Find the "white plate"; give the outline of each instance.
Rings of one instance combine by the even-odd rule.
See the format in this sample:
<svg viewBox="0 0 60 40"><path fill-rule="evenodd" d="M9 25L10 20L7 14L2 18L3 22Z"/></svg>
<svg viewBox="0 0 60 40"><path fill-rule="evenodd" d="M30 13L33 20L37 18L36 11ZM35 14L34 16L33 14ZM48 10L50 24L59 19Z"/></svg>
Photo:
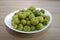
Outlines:
<svg viewBox="0 0 60 40"><path fill-rule="evenodd" d="M4 21L7 26L8 27L12 30L17 31L15 32L26 33L35 33L40 32L46 29L47 28L48 28L52 21L52 16L50 12L44 9L45 10L45 14L50 16L50 20L46 26L45 26L40 30L33 31L27 32L21 31L13 28L12 24L11 26L11 21L12 17L14 14L15 13L19 11L20 10L17 10L11 13L5 17ZM35 9L41 10L43 8L37 8ZM25 9L26 9L26 8L25 7Z"/></svg>

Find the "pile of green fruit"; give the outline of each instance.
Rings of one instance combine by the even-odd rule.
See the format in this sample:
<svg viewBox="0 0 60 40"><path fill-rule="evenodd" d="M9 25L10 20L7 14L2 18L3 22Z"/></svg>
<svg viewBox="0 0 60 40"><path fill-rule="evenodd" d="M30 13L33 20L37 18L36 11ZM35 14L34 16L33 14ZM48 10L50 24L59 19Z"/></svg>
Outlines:
<svg viewBox="0 0 60 40"><path fill-rule="evenodd" d="M43 9L39 10L38 11L35 7L31 6L29 8L20 10L21 11L16 12L12 18L12 21L11 21L13 28L23 31L27 32L32 31L38 30L42 29L44 25L47 25L50 19L50 17L51 16L45 15L45 11Z"/></svg>

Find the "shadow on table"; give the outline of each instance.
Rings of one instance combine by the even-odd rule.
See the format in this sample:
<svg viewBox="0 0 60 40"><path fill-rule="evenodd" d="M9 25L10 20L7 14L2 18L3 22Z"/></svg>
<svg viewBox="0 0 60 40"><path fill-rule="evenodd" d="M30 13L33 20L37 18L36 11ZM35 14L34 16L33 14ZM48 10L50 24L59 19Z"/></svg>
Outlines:
<svg viewBox="0 0 60 40"><path fill-rule="evenodd" d="M38 38L36 37L44 38L46 33L48 32L48 29L38 33L30 34L19 33L12 30L7 27L6 28L7 32L11 35L17 38L28 38L26 39L33 38Z"/></svg>

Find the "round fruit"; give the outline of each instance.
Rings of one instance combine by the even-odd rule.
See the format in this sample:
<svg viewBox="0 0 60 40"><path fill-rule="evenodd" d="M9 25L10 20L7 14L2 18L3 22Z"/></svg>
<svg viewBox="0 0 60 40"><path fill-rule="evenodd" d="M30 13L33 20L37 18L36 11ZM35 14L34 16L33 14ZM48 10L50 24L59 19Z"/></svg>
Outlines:
<svg viewBox="0 0 60 40"><path fill-rule="evenodd" d="M33 11L35 15L36 16L40 15L39 11L40 12L39 10L35 10Z"/></svg>
<svg viewBox="0 0 60 40"><path fill-rule="evenodd" d="M28 10L26 13L26 16L29 16L30 14L30 12Z"/></svg>
<svg viewBox="0 0 60 40"><path fill-rule="evenodd" d="M43 24L41 23L39 23L36 28L37 28L38 31L40 29L43 28Z"/></svg>
<svg viewBox="0 0 60 40"><path fill-rule="evenodd" d="M49 21L50 20L50 16L45 16L45 18Z"/></svg>
<svg viewBox="0 0 60 40"><path fill-rule="evenodd" d="M11 20L16 24L19 24L20 22L21 21L17 18Z"/></svg>
<svg viewBox="0 0 60 40"><path fill-rule="evenodd" d="M21 12L18 13L19 18L23 18L22 19L26 18L26 15Z"/></svg>
<svg viewBox="0 0 60 40"><path fill-rule="evenodd" d="M39 21L39 22L43 22L44 20L42 16L38 16L40 17L37 17Z"/></svg>
<svg viewBox="0 0 60 40"><path fill-rule="evenodd" d="M21 24L19 24L18 27L19 30L23 30L23 25Z"/></svg>
<svg viewBox="0 0 60 40"><path fill-rule="evenodd" d="M26 20L22 19L24 20L21 20L21 24L26 25Z"/></svg>
<svg viewBox="0 0 60 40"><path fill-rule="evenodd" d="M15 15L11 18L13 19L18 18L18 15Z"/></svg>
<svg viewBox="0 0 60 40"><path fill-rule="evenodd" d="M36 31L35 26L31 26L31 30L34 31L35 29Z"/></svg>
<svg viewBox="0 0 60 40"><path fill-rule="evenodd" d="M27 25L31 25L31 22L29 21L27 21Z"/></svg>
<svg viewBox="0 0 60 40"><path fill-rule="evenodd" d="M17 28L17 24L15 24L12 20L12 24L13 28L17 29L15 28Z"/></svg>
<svg viewBox="0 0 60 40"><path fill-rule="evenodd" d="M45 18L43 22L44 25L47 25L48 24L48 20Z"/></svg>
<svg viewBox="0 0 60 40"><path fill-rule="evenodd" d="M35 15L34 14L30 14L29 17L29 19L31 19L35 17Z"/></svg>
<svg viewBox="0 0 60 40"><path fill-rule="evenodd" d="M27 9L32 11L36 9L35 7L31 6Z"/></svg>
<svg viewBox="0 0 60 40"><path fill-rule="evenodd" d="M42 9L39 11L42 12L44 14L46 12Z"/></svg>
<svg viewBox="0 0 60 40"><path fill-rule="evenodd" d="M29 32L31 30L30 26L24 26L24 31Z"/></svg>
<svg viewBox="0 0 60 40"><path fill-rule="evenodd" d="M40 21L36 18L32 18L31 21L32 26L33 25L37 25L39 22Z"/></svg>

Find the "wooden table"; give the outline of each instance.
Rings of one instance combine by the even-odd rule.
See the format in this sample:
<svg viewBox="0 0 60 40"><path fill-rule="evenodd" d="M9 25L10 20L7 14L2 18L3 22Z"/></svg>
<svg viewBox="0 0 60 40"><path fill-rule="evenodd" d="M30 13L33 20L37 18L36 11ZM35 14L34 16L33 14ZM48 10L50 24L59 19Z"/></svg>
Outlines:
<svg viewBox="0 0 60 40"><path fill-rule="evenodd" d="M43 1L41 0L0 0L0 40L60 40L60 1L58 0L59 1L55 0L50 0L52 1L48 0ZM18 33L9 29L9 27L8 29L4 23L4 19L9 13L19 9L25 8L31 5L32 5L36 7L44 8L51 12L53 19L51 24L49 28L46 30L42 32L34 34L26 34Z"/></svg>

